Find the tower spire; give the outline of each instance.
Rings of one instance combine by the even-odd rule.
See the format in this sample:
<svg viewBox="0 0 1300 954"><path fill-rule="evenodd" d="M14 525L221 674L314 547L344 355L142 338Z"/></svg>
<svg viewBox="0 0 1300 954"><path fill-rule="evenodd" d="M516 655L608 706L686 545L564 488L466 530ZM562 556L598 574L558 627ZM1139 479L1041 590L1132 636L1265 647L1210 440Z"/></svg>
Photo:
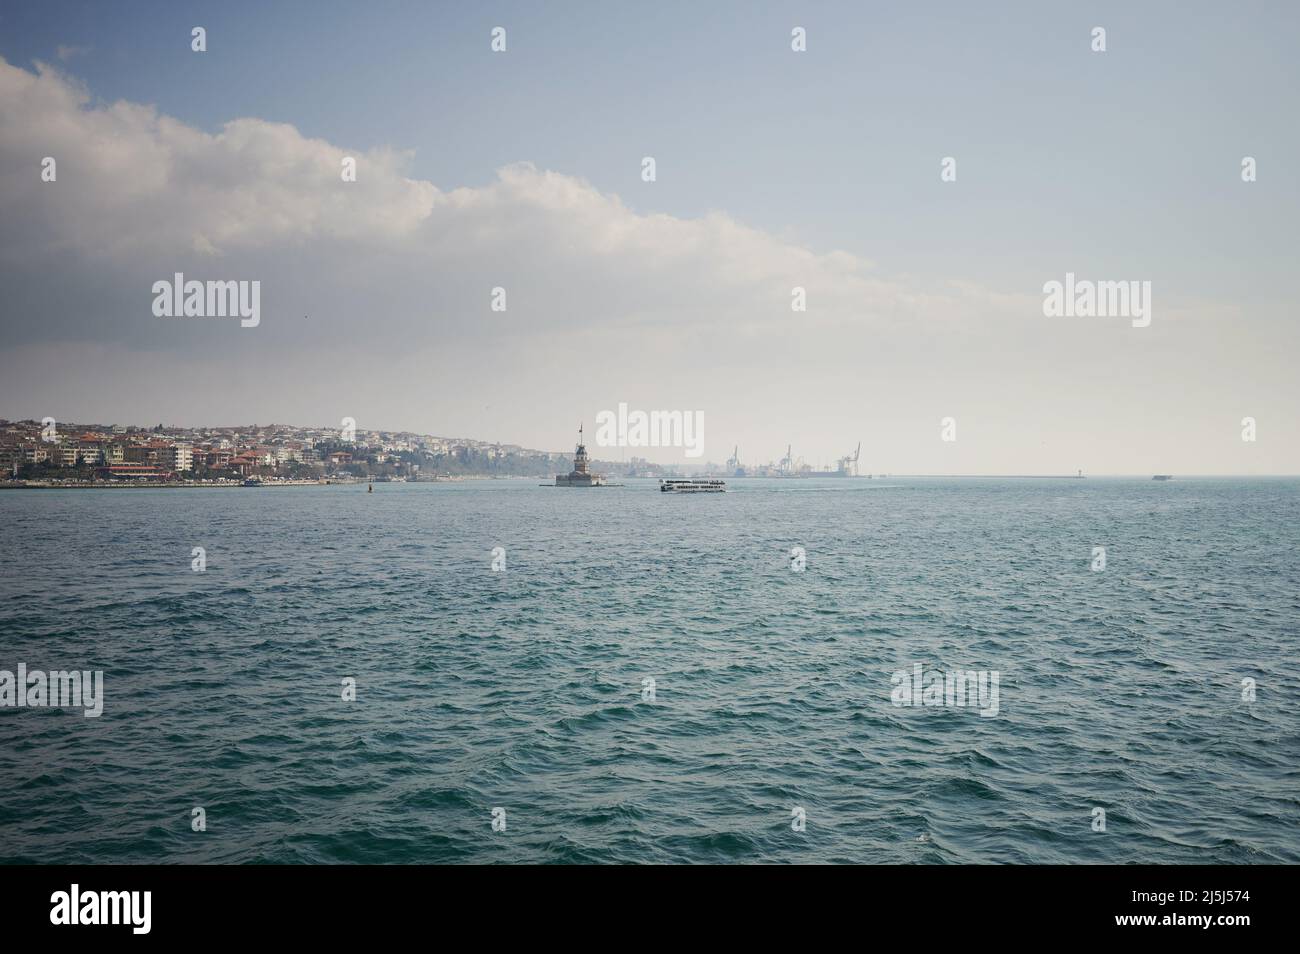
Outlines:
<svg viewBox="0 0 1300 954"><path fill-rule="evenodd" d="M583 423L580 422L578 445L575 450L574 463L574 473L586 474L588 471L588 456L583 439Z"/></svg>

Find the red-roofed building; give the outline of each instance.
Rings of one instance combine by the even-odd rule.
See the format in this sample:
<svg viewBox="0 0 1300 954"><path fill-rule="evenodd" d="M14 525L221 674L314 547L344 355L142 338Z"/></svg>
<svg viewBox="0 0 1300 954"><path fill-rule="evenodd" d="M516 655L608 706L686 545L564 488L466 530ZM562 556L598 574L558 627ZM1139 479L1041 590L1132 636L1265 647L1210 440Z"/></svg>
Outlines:
<svg viewBox="0 0 1300 954"><path fill-rule="evenodd" d="M242 475L246 476L252 473L260 463L255 453L245 452L231 459L228 466Z"/></svg>
<svg viewBox="0 0 1300 954"><path fill-rule="evenodd" d="M150 464L140 463L127 463L125 464L113 464L102 467L96 469L96 476L108 479L138 479L161 480L174 479L175 473L160 469Z"/></svg>

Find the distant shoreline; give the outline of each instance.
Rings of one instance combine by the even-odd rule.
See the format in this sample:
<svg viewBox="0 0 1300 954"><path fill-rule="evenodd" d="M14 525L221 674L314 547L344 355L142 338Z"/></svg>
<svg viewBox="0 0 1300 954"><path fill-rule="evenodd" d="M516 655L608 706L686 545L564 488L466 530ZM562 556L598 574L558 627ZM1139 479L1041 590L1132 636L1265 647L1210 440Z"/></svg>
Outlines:
<svg viewBox="0 0 1300 954"><path fill-rule="evenodd" d="M267 480L255 485L247 486L240 481L220 482L176 481L109 481L93 482L87 481L63 483L32 481L12 481L0 482L0 490L119 489L252 489L288 487L360 486L375 483L381 484L396 483L437 484L455 483L466 480L493 479L516 479L512 478L473 477L468 476L440 480L402 481L357 479L347 480Z"/></svg>
<svg viewBox="0 0 1300 954"><path fill-rule="evenodd" d="M70 482L62 483L34 481L0 481L0 490L102 490L189 489L255 489L288 487L358 486L372 484L448 484L469 481L536 481L543 476L458 475L449 479L429 480L391 480L358 478L349 480L266 480L250 488L239 481L223 482L171 481ZM875 481L906 480L1086 480L1089 476L1065 475L896 474L875 476ZM1167 482L1214 479L1251 480L1280 479L1300 479L1300 475L1284 474L1233 475L1189 474L1170 478ZM756 477L722 477L728 481L760 481L785 485L801 483L810 480L832 481L837 485L857 484L868 478L774 478ZM1099 480L1127 480L1150 481L1152 475L1136 474L1092 475ZM653 477L623 479L653 481ZM620 488L625 485L607 485ZM553 486L546 483L539 486Z"/></svg>

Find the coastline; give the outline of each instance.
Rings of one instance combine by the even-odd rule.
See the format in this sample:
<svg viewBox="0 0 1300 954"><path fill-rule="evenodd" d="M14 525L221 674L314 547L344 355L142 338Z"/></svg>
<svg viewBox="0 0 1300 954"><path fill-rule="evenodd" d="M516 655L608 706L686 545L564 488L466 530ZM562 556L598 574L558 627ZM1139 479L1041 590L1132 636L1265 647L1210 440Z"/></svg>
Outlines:
<svg viewBox="0 0 1300 954"><path fill-rule="evenodd" d="M65 482L47 481L0 481L0 490L124 489L221 489L232 488L251 489L287 487L360 486L373 482L367 479L327 479L275 480L263 478L261 483L253 487L245 487L242 481L72 481ZM434 480L392 480L374 479L373 483L444 484L472 480L535 480L535 477L500 477L488 475L468 475Z"/></svg>
<svg viewBox="0 0 1300 954"><path fill-rule="evenodd" d="M31 481L29 482L0 482L0 490L50 490L75 489L190 489L243 488L242 482L213 482L179 481L135 482L131 481L113 482L75 482L63 483ZM342 481L329 481L304 480L302 481L287 481L265 482L259 486L271 487L282 486L323 486L348 483L365 483L361 481L346 482Z"/></svg>

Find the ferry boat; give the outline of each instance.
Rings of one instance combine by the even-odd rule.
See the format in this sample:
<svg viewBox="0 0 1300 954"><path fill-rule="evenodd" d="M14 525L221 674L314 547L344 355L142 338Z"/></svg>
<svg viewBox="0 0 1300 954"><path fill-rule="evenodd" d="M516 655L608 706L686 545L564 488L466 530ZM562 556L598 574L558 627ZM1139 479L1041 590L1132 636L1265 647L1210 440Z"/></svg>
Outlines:
<svg viewBox="0 0 1300 954"><path fill-rule="evenodd" d="M720 479L712 479L697 478L693 479L659 479L659 488L661 492L680 493L719 493L727 491L725 481Z"/></svg>

